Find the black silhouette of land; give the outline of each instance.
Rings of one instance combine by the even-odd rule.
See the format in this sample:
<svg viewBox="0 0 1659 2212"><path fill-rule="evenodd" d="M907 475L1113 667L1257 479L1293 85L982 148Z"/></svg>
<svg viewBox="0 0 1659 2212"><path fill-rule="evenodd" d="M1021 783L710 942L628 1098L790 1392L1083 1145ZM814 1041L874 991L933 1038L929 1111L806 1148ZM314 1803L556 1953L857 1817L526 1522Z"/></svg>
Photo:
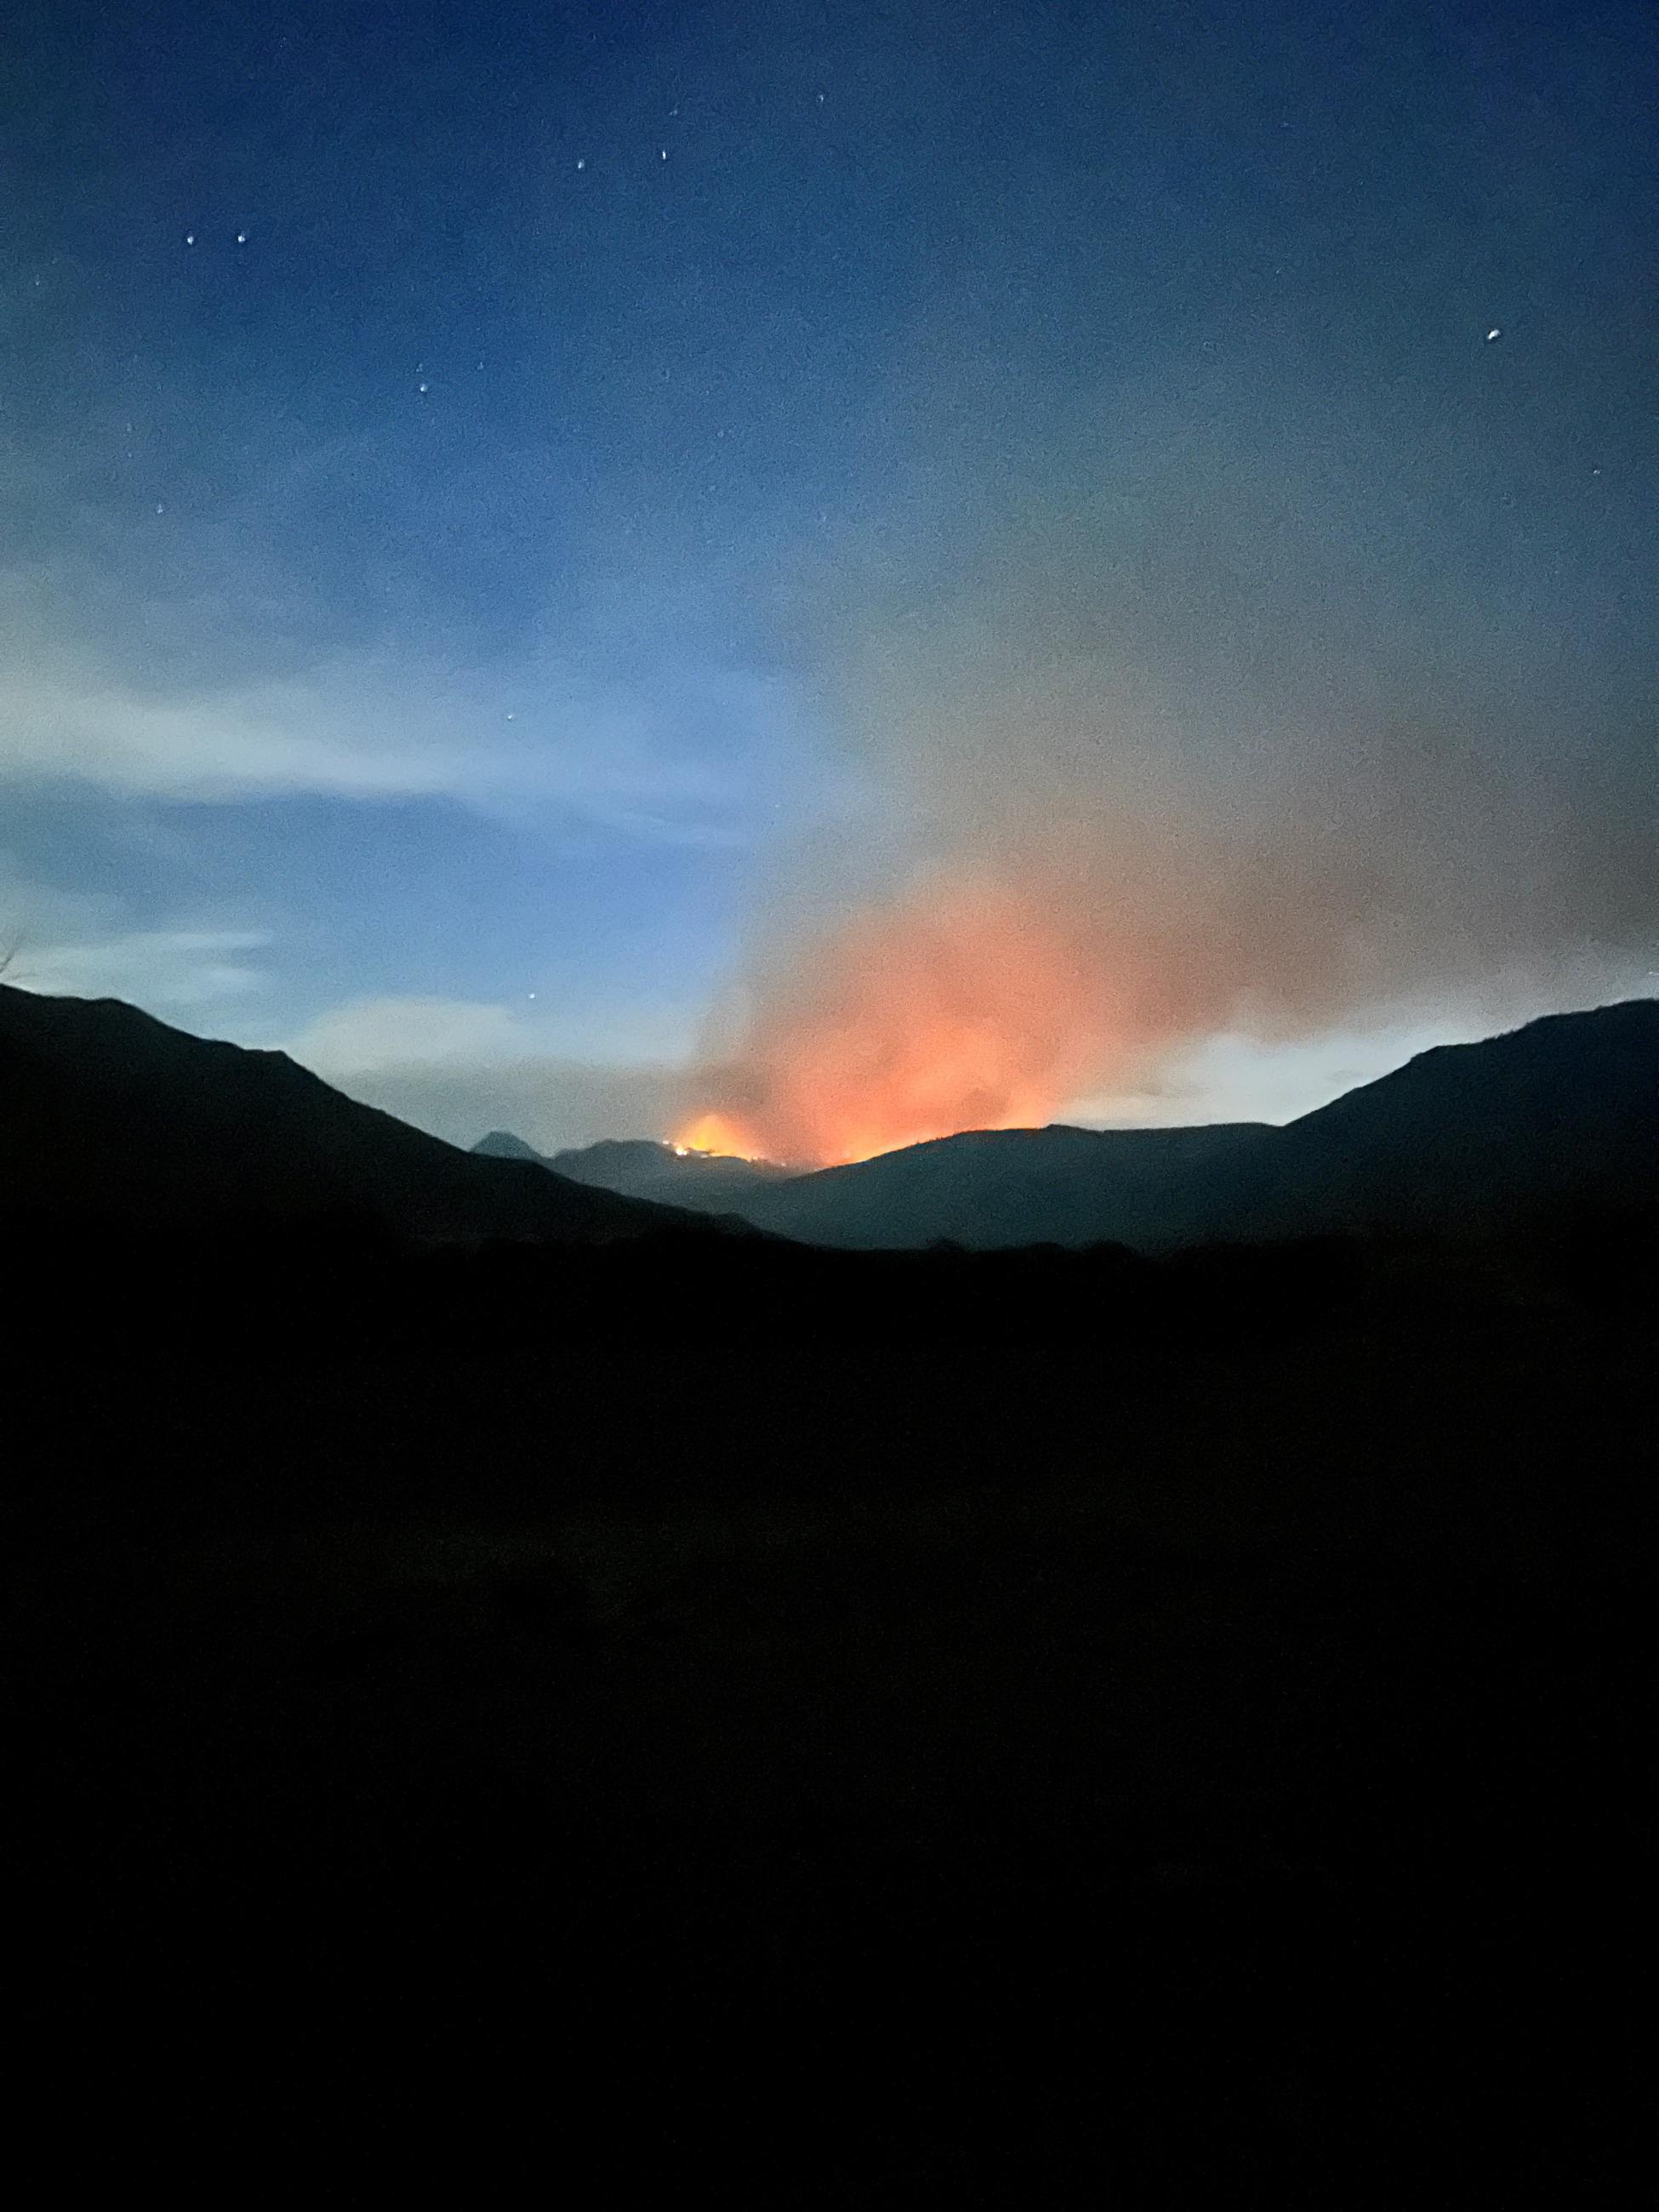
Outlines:
<svg viewBox="0 0 1659 2212"><path fill-rule="evenodd" d="M866 1249L921 1248L945 1239L976 1249L1120 1242L1155 1251L1206 1243L1331 1234L1462 1236L1525 1228L1551 1207L1626 1208L1659 1198L1654 1106L1659 1056L1659 1006L1640 1000L1588 1012L1548 1017L1480 1044L1440 1048L1282 1128L1260 1123L1105 1132L1066 1127L967 1133L810 1174L645 1142L599 1144L542 1160L560 1175L636 1197L743 1216L759 1227L821 1245ZM533 1161L541 1157L518 1138L495 1131L474 1147L477 1154Z"/></svg>
<svg viewBox="0 0 1659 2212"><path fill-rule="evenodd" d="M6 1249L8 1662L14 1705L12 1897L29 1934L9 1996L25 2052L13 2089L139 2175L208 2115L241 2148L228 2194L291 2155L328 2192L495 2191L502 2114L545 2113L544 2187L588 2199L712 2189L740 2204L1446 2203L1622 2202L1642 2059L1628 2025L1648 1866L1641 1725L1656 1295L1659 1005L1613 1006L1427 1058L1284 1131L1206 1132L1151 1148L1067 1130L959 1139L888 1160L668 1211L523 1159L470 1157L343 1098L286 1060L190 1039L127 1008L0 991L0 1206ZM813 1249L774 1232L829 1190L863 1243L884 1205L929 1249Z"/></svg>

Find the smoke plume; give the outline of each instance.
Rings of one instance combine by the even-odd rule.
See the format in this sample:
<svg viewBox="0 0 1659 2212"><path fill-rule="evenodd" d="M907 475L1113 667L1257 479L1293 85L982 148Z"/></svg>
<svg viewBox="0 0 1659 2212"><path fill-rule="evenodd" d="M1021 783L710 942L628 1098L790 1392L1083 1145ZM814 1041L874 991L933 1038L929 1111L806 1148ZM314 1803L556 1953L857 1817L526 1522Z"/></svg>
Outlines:
<svg viewBox="0 0 1659 2212"><path fill-rule="evenodd" d="M1233 735L1195 713L1186 732L1152 714L1099 665L1073 662L1000 686L980 657L973 684L938 666L899 676L890 659L862 707L880 741L867 754L881 787L914 824L912 862L892 884L793 932L770 921L747 975L740 1011L697 1076L696 1106L717 1114L733 1148L803 1162L848 1160L968 1127L1042 1124L1079 1099L1137 1087L1173 1052L1221 1030L1288 1041L1427 1006L1449 1021L1513 1012L1517 1018L1636 974L1656 933L1650 791L1635 748L1607 755L1541 728L1496 728L1473 697L1456 719L1403 711L1312 729L1297 718L1275 732L1246 701Z"/></svg>

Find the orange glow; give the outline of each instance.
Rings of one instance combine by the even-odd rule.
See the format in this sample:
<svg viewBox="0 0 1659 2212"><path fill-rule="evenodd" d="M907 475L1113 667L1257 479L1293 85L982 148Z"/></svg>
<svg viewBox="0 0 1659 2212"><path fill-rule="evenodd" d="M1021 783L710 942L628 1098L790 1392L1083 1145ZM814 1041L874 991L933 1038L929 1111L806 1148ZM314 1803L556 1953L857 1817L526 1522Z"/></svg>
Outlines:
<svg viewBox="0 0 1659 2212"><path fill-rule="evenodd" d="M759 1157L761 1147L734 1117L720 1112L708 1112L699 1115L676 1132L671 1141L676 1150L683 1153L692 1152L749 1159Z"/></svg>
<svg viewBox="0 0 1659 2212"><path fill-rule="evenodd" d="M710 1132L722 1132L720 1147L827 1164L842 1164L966 1129L1036 1126L1053 1119L1099 1065L1109 1036L1097 965L1040 896L984 881L933 881L884 906L868 908L800 950L787 968L769 978L734 1066L709 1083L741 1103L743 1142L734 1144L725 1113L705 1115L680 1141L714 1150Z"/></svg>

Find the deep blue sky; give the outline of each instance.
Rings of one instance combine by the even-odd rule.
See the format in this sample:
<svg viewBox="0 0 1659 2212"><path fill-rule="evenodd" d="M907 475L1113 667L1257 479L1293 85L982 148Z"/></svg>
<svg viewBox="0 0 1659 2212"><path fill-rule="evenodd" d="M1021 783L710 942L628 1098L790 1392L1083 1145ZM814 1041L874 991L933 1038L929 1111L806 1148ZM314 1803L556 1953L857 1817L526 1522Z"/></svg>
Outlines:
<svg viewBox="0 0 1659 2212"><path fill-rule="evenodd" d="M1200 1048L1178 1115L1310 1104L1396 1042L1644 985L1655 954L1654 678L1659 17L1650 7L628 5L52 5L9 9L0 68L0 914L24 981L125 994L208 1031L283 1042L459 1137L513 1117L543 1139L661 1125L665 1066L693 1052L711 1006L789 933L939 858L994 876L1028 844L1033 805L1191 878L1181 958L1214 974L1175 1030ZM1238 899L1210 912L1218 825L1244 822L1261 860L1358 950L1316 982L1241 945ZM1257 1059L1205 1040L1251 1030L1290 1041L1281 1073L1253 1091Z"/></svg>

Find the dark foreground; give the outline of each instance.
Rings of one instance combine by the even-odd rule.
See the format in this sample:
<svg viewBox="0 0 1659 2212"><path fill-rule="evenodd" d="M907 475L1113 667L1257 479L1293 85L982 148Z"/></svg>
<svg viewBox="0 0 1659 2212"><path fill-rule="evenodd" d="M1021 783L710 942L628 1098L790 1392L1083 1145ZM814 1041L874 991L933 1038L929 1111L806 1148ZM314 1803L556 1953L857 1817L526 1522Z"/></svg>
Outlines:
<svg viewBox="0 0 1659 2212"><path fill-rule="evenodd" d="M684 1281L673 1255L536 1268L520 1255L403 1293L395 1255L319 1268L197 1261L139 1299L126 1263L52 1269L36 1249L8 1361L8 1666L17 1709L9 2010L23 2037L20 2109L66 2187L88 2171L234 2201L277 2185L316 2197L711 2194L726 2204L1469 2203L1624 2202L1639 2062L1638 1538L1648 1490L1653 1316L1639 1297L1552 1291L1518 1306L1481 1270L1358 1281L1339 1254L1232 1265L1179 1293L1121 1255L1059 1261L857 1274L741 1256Z"/></svg>

